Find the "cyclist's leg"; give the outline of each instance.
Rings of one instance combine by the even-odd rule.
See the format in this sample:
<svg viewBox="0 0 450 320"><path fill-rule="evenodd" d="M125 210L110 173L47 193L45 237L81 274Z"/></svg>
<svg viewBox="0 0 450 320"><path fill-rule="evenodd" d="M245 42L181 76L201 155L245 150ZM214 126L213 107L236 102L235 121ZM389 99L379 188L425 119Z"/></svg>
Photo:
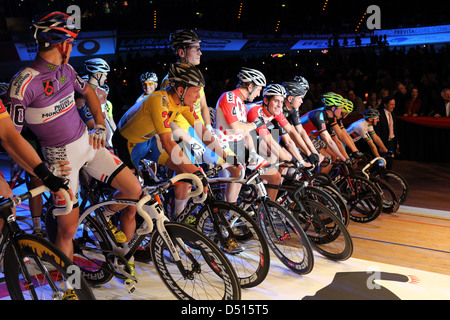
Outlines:
<svg viewBox="0 0 450 320"><path fill-rule="evenodd" d="M86 172L93 177L112 186L113 187L118 190L114 195L114 199L125 199L138 200L142 192L140 182L130 169L116 156L104 148L95 150L95 155L93 158L85 167ZM135 228L135 220L136 208L133 206L129 206L117 204L109 206L110 211L115 212L122 210L120 217L120 229L125 233L128 242L134 234Z"/></svg>
<svg viewBox="0 0 450 320"><path fill-rule="evenodd" d="M1 172L0 173L0 197L9 198L13 196L13 193L8 184L4 178ZM2 219L0 219L0 232L2 229L4 224L4 220ZM15 213L15 208L12 208L12 212Z"/></svg>

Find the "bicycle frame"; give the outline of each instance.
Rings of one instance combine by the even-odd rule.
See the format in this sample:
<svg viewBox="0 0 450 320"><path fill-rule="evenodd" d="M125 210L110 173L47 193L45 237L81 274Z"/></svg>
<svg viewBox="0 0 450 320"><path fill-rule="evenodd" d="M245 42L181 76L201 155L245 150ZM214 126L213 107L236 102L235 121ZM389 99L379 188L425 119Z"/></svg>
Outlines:
<svg viewBox="0 0 450 320"><path fill-rule="evenodd" d="M25 278L26 284L30 289L33 299L38 299L34 286L33 282L26 266L17 241L16 238L24 232L17 223L15 214L12 212L12 208L18 206L24 201L32 198L44 192L49 191L48 187L42 186L31 190L21 195L15 195L0 206L0 216L5 222L3 228L7 228L3 232L3 236L0 242L0 260L6 247L10 242L12 246L19 266L22 274ZM66 203L66 207L57 209L57 214L59 215L68 214L72 209L73 203L67 191L62 189ZM48 284L56 291L54 284L48 277L48 272L45 272L46 268L40 261L36 261L40 270L45 277Z"/></svg>

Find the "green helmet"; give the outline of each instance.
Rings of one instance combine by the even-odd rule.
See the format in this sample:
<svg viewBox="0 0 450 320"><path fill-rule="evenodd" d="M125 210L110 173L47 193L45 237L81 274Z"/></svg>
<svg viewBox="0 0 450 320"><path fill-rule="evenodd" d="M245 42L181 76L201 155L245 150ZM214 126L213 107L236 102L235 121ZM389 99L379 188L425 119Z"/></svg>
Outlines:
<svg viewBox="0 0 450 320"><path fill-rule="evenodd" d="M344 98L340 95L332 92L328 92L328 93L323 94L322 102L326 108L330 108L334 107L343 108L344 106Z"/></svg>
<svg viewBox="0 0 450 320"><path fill-rule="evenodd" d="M345 99L344 100L344 106L342 112L345 113L349 114L353 111L354 107L353 102L349 101L351 100Z"/></svg>

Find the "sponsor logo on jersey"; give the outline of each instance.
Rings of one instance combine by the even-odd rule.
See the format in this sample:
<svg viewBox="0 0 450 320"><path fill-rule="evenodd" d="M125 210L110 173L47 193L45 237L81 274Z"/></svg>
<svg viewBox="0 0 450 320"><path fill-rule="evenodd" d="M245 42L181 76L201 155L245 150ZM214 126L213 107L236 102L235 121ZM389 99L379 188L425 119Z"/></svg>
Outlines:
<svg viewBox="0 0 450 320"><path fill-rule="evenodd" d="M24 92L25 92L32 79L39 75L39 72L33 69L29 68L26 68L20 72L13 80L11 84L11 88L10 93L11 97L16 99L23 100L24 96Z"/></svg>
<svg viewBox="0 0 450 320"><path fill-rule="evenodd" d="M32 124L39 124L54 120L64 114L71 109L75 105L74 98L74 94L72 93L59 101L47 107L43 108L27 108L25 116L27 123Z"/></svg>

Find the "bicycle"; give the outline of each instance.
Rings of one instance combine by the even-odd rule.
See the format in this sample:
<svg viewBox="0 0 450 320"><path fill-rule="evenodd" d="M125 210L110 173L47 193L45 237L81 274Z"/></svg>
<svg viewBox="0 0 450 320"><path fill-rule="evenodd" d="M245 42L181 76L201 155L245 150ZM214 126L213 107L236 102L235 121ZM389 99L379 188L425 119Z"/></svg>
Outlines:
<svg viewBox="0 0 450 320"><path fill-rule="evenodd" d="M73 289L79 300L95 300L95 296L88 284L81 275L77 266L58 248L48 241L41 237L25 233L19 226L11 209L21 204L22 202L49 190L44 186L40 186L25 193L3 201L0 206L1 218L5 221L0 242L1 255L0 261L3 261L5 281L12 300L63 300L66 289ZM66 203L66 209L56 210L54 214L66 214L72 210L72 203L67 192L63 190Z"/></svg>
<svg viewBox="0 0 450 320"><path fill-rule="evenodd" d="M226 256L202 233L184 224L169 221L165 215L159 196L178 181L192 181L196 188L194 192L190 193L188 197L195 197L203 192L201 180L194 174L181 174L170 179L166 182L155 187L143 190L148 194L138 201L121 199L107 200L92 204L84 210L79 219L79 227L74 240L74 261L81 269L88 282L95 284L107 283L114 275L124 280L126 289L131 293L135 290L138 280L131 272L128 262L146 237L151 232L149 248L155 267L161 279L172 293L179 299L214 299L237 300L241 299L241 293L238 278ZM109 229L102 208L112 204L119 204L136 206L139 214L144 220L137 226L135 234L125 247L118 244Z"/></svg>
<svg viewBox="0 0 450 320"><path fill-rule="evenodd" d="M280 261L290 270L298 274L307 274L312 271L314 264L314 258L311 246L306 235L297 220L279 204L268 197L266 189L261 176L265 172L279 165L278 164L269 166L260 166L247 176L245 180L241 182L242 186L238 201L239 204L244 210L253 212L253 216L259 221L259 225L271 249ZM222 181L218 181L217 186L218 186Z"/></svg>
<svg viewBox="0 0 450 320"><path fill-rule="evenodd" d="M369 168L369 173L371 177L376 177L383 180L388 183L390 187L394 190L398 198L400 205L405 203L407 199L409 191L408 181L400 174L392 170L388 170L385 166L379 165L381 166L373 166ZM383 157L384 159L392 155L389 153ZM365 154L366 159L372 158L367 154Z"/></svg>
<svg viewBox="0 0 450 320"><path fill-rule="evenodd" d="M210 238L215 243L220 247L232 264L239 278L241 287L246 288L257 286L265 279L269 271L270 265L270 252L265 238L256 221L251 218L249 214L236 205L218 200L209 188L205 201L201 204L188 201L186 207L178 216L171 218L176 221L192 225ZM242 168L240 177L236 178L230 178L208 179L208 185L223 182L238 182L243 179L245 172ZM222 170L226 169L229 164L223 164L212 168L205 173L206 176L214 176ZM170 206L171 202L169 198L166 205ZM167 212L171 211L169 207Z"/></svg>
<svg viewBox="0 0 450 320"><path fill-rule="evenodd" d="M383 207L382 197L377 188L372 182L364 177L355 174L351 164L342 161L340 162L332 162L334 165L330 175L334 183L339 189L343 198L346 200L350 215L350 219L355 222L366 223L375 220L381 212Z"/></svg>
<svg viewBox="0 0 450 320"><path fill-rule="evenodd" d="M384 180L383 180L379 174L376 174L376 171L372 170L375 164L375 163L379 163L379 166L384 167L386 163L385 159L381 157L376 157L364 166L361 171L364 176L369 180L373 182L378 189L382 197L383 201L383 207L382 211L386 213L392 213L396 212L399 208L400 202L396 193L390 185Z"/></svg>
<svg viewBox="0 0 450 320"><path fill-rule="evenodd" d="M349 212L346 203L333 183L328 175L320 173L314 173L307 169L291 166L286 174L283 175L283 183L279 185L266 184L266 188L274 189L279 191L277 197L277 202L287 208L293 203L292 196L294 192L298 187L303 188L306 196L311 199L321 203L327 207L339 217L340 217L346 226L349 224ZM308 184L304 184L305 180Z"/></svg>

